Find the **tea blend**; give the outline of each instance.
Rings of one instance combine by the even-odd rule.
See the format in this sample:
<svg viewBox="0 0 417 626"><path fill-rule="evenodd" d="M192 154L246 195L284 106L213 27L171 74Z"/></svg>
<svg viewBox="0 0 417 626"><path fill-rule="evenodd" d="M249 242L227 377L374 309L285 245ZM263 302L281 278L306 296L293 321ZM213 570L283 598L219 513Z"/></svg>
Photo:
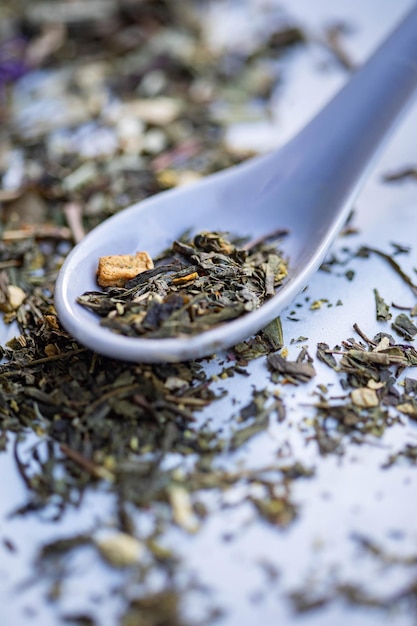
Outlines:
<svg viewBox="0 0 417 626"><path fill-rule="evenodd" d="M108 288L101 292L87 292L78 298L78 302L102 317L101 325L123 335L154 338L180 337L199 333L241 316L260 307L267 299L274 295L287 276L287 263L276 243L285 235L286 231L277 231L266 237L244 243L240 240L218 232L202 232L190 239L185 236L160 255L154 264L145 252L128 255L101 257L97 273L97 283Z"/></svg>
<svg viewBox="0 0 417 626"><path fill-rule="evenodd" d="M369 336L355 323L350 337L331 347L325 325L316 352L302 321L307 316L324 316L332 302L329 292L302 296L282 325L280 319L217 358L178 364L131 364L105 358L79 345L61 326L52 303L56 275L72 245L109 216L153 194L241 162L253 152L229 146L226 135L233 124L270 122L286 52L296 46L302 56L315 44L298 24L269 15L261 39L245 37L244 46L210 50L195 8L208 4L167 0L17 3L6 0L0 11L0 97L1 139L0 308L5 324L16 323L16 337L0 348L0 452L10 455L26 493L2 524L0 542L8 559L33 554L37 545L19 541L19 526L29 537L33 523L45 525L36 559L27 558L25 574L13 589L15 604L25 606L25 619L37 621L30 599L38 591L63 623L98 626L115 598L118 607L114 622L123 626L150 624L203 626L220 618L223 608L179 546L199 553L212 527L217 528L226 564L231 543L265 530L271 550L309 521L318 477L328 462L346 466L362 446L367 452L381 447L381 473L415 468L417 453L413 427L417 419L416 306L411 302L392 304L386 284L366 294L379 333ZM80 299L114 331L135 336L176 336L196 332L248 312L273 295L285 278L287 261L279 250L282 232L252 243L223 233L202 233L196 238L182 237L153 262L143 255L132 274ZM349 582L337 580L339 562L332 556L332 570L322 586L323 568L288 596L297 612L318 609L336 601L387 611L415 602L416 581L406 581L392 592L375 593L354 576ZM378 255L415 296L417 285L396 257L411 250L395 243L388 253L371 246L353 252L343 248L323 263L322 269L342 277L348 302L360 270L348 267L350 260ZM381 569L415 567L415 551L385 550L367 526L363 538L352 537L359 557L373 558ZM93 572L114 569L99 591L90 587L91 602L70 595L71 583L81 575L81 558ZM270 561L255 550L242 553L249 568L261 567L276 602L277 580L286 573L285 557ZM349 69L353 64L343 45L350 32L335 23L324 35L324 44L338 63ZM78 510L98 496L109 510L98 508L92 526L77 526ZM387 181L415 180L414 168L402 168L387 175ZM405 427L412 435L388 450L386 441ZM248 602L261 602L268 585L248 590ZM197 620L185 614L190 596L202 608ZM350 222L343 234L357 232ZM293 400L301 387L303 402ZM311 555L316 566L318 542ZM75 527L62 530L69 518ZM60 20L51 21L57 6Z"/></svg>

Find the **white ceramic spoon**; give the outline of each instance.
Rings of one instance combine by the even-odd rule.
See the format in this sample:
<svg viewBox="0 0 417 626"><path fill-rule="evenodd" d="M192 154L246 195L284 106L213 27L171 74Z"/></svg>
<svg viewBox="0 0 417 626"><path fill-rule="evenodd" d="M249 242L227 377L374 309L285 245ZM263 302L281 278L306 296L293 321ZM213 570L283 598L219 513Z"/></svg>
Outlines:
<svg viewBox="0 0 417 626"><path fill-rule="evenodd" d="M346 219L354 198L390 131L411 98L417 84L417 7L411 13L332 101L292 140L277 152L263 156L209 177L198 183L159 194L135 205L110 218L90 233L70 253L59 274L55 294L56 309L65 328L80 342L97 352L123 360L150 362L178 361L201 357L231 346L263 328L305 287L310 277L317 269ZM125 337L101 326L97 317L76 302L77 297L86 291L97 289L95 276L98 258L103 255L132 253L145 249L152 255L157 254L188 228L195 230L218 230L257 237L283 227L291 232L285 241L285 251L289 259L289 277L276 295L254 312L195 336L175 339L150 339Z"/></svg>

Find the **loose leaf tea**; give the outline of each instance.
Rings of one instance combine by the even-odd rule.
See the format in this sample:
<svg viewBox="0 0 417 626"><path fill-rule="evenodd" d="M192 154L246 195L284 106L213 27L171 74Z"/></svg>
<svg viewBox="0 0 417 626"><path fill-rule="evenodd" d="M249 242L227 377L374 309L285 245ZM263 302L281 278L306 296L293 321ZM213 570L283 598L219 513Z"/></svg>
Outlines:
<svg viewBox="0 0 417 626"><path fill-rule="evenodd" d="M269 129L272 111L291 82L291 63L286 66L285 52L296 47L301 59L310 55L309 32L293 23L284 5L274 10L259 2L254 37L225 30L227 45L210 47L206 6L216 3L215 12L230 3L100 0L92 2L4 2L0 9L0 116L3 122L0 161L0 312L6 324L15 323L15 338L0 347L0 451L9 455L3 479L23 483L13 499L3 501L1 544L6 549L2 582L11 590L13 623L41 623L45 610L58 623L99 626L104 619L119 626L206 626L227 611L226 621L236 622L239 610L250 622L263 622L271 601L276 604L278 620L291 578L301 585L306 571L309 583L289 596L297 610L315 609L336 600L399 611L398 618L410 619L415 602L416 577L390 590L385 575L392 564L401 580L406 567L416 567L415 547L397 552L379 532L364 523L364 540L356 542L357 557L375 558L385 586L376 593L358 570L339 562L333 548L340 549L338 499L345 497L338 478L349 478L349 459L355 460L355 477L364 478L360 493L373 502L371 476L381 467L382 484L396 484L385 472L414 472L416 464L417 381L405 370L417 365L414 329L417 291L411 258L403 270L397 256L412 251L406 245L390 243L385 255L375 237L359 251L335 248L321 268L341 277L346 316L354 295L360 263L350 267L350 261L377 255L411 291L400 305L390 304L389 281L376 282L388 304L375 300L381 330L388 331L388 313L406 313L409 318L397 317L389 331L368 338L355 324L355 336L333 346L333 331L337 332L340 311L330 310L334 297L321 287L317 294L314 280L285 319L283 334L280 319L216 358L187 363L148 365L108 359L81 346L60 325L52 300L57 272L74 243L106 218L149 196L241 162L254 153L233 145L234 128L267 123ZM192 322L209 326L273 296L282 256L277 249L281 233L247 243L215 232L197 240L183 237L153 262L146 256L104 259L105 269L89 307L105 321L135 334L147 316L147 333L189 332ZM325 46L322 68L335 60L347 67L351 64L344 48L349 32L339 22L312 34ZM305 532L314 512L330 513L328 500L334 498L334 522L315 538ZM300 561L287 569L287 550L280 549L288 539L294 545L304 536L315 539ZM263 562L262 592L240 581L239 563L243 563L253 585L261 583L254 569ZM328 494L318 488L330 464L337 480L330 482ZM413 537L412 516L402 517L400 531ZM415 179L413 168L395 172L391 179ZM217 580L208 575L210 563L221 563ZM338 572L352 571L352 579L338 580ZM352 235L357 229L348 221L343 234ZM319 456L346 455L341 463ZM366 456L363 475L355 457ZM315 328L305 326L306 316L314 316ZM318 342L314 363L307 351ZM324 562L332 568L323 582ZM265 600L252 609L244 603Z"/></svg>
<svg viewBox="0 0 417 626"><path fill-rule="evenodd" d="M411 420L417 419L417 404L415 400L417 389L414 379L406 378L401 386L397 382L404 369L417 366L417 351L413 345L401 343L397 344L392 336L385 333L379 333L371 339L355 324L355 330L366 343L365 345L352 338L342 342L342 347L338 346L331 350L326 343L318 343L317 358L339 374L342 387L349 393L343 402L331 400L324 396L314 405L317 411L313 424L315 436L320 453L324 455L331 453L343 454L344 442L349 437L357 443L364 441L357 436L371 435L379 439L388 427L400 422L400 414L406 415ZM268 357L269 362L275 362L280 355L272 354Z"/></svg>
<svg viewBox="0 0 417 626"><path fill-rule="evenodd" d="M374 289L375 302L376 310L376 319L379 321L389 321L392 317L391 313L390 313L388 304L385 301L380 295L377 289Z"/></svg>
<svg viewBox="0 0 417 626"><path fill-rule="evenodd" d="M408 554L401 553L397 554L386 550L380 543L367 536L355 532L350 536L351 541L355 542L364 554L378 566L378 571L384 570L385 576L389 575L390 570L398 572L398 567L402 566L402 571L411 575L405 576L400 583L386 589L374 588L368 589L366 585L358 583L337 573L332 575L331 579L326 581L325 590L314 578L310 578L303 587L295 589L288 595L294 610L301 614L342 600L357 608L364 607L392 612L403 605L407 607L414 605L415 600L417 580L415 572L417 557L414 551Z"/></svg>
<svg viewBox="0 0 417 626"><path fill-rule="evenodd" d="M287 263L277 246L277 240L283 236L283 230L270 236L243 244L235 238L227 238L225 234L214 232L202 232L190 239L185 237L173 242L172 246L160 255L152 267L150 258L132 278L128 255L121 257L106 257L99 260L98 281L101 285L110 285L109 276L114 282L103 291L86 292L77 299L79 303L102 317L101 325L123 335L140 337L163 338L197 334L259 308L268 298L272 297L287 275ZM265 331L265 335L275 348L282 344L279 326L270 325ZM146 253L138 253L130 259L135 268L139 262Z"/></svg>

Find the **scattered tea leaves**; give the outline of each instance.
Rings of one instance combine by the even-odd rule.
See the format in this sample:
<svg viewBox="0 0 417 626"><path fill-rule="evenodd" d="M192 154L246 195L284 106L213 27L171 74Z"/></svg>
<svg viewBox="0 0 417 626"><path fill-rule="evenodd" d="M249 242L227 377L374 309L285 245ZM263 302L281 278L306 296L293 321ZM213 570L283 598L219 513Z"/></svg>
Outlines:
<svg viewBox="0 0 417 626"><path fill-rule="evenodd" d="M417 168L411 167L406 167L398 170L386 173L383 177L384 182L396 182L406 180L417 180Z"/></svg>
<svg viewBox="0 0 417 626"><path fill-rule="evenodd" d="M272 381L277 382L283 377L289 382L295 384L307 382L316 375L316 372L313 364L309 360L305 361L300 360L292 361L286 359L278 354L274 353L269 355L267 358L268 364L272 372Z"/></svg>
<svg viewBox="0 0 417 626"><path fill-rule="evenodd" d="M417 465L417 445L410 444L406 444L403 449L396 453L389 456L385 463L381 466L386 469L396 464L399 464L403 462L408 462L413 465Z"/></svg>
<svg viewBox="0 0 417 626"><path fill-rule="evenodd" d="M410 287L414 295L417 295L417 286L407 274L400 266L395 260L392 255L385 253L378 249L368 246L364 246L357 252L357 256L367 257L371 253L379 256L385 260L392 268L402 280L402 281Z"/></svg>
<svg viewBox="0 0 417 626"><path fill-rule="evenodd" d="M323 342L317 344L317 358L326 364L333 369L337 369L337 362L329 347L329 345Z"/></svg>
<svg viewBox="0 0 417 626"><path fill-rule="evenodd" d="M417 328L411 320L406 314L402 313L396 317L393 323L392 322L392 327L399 335L403 336L407 340L412 340L417 333Z"/></svg>
<svg viewBox="0 0 417 626"><path fill-rule="evenodd" d="M45 518L51 526L94 491L103 490L114 505L106 522L107 537L100 549L122 584L110 590L124 606L119 621L124 626L189 624L183 607L196 585L181 585L186 569L166 536L182 531L198 534L211 516L230 506L249 506L252 520L284 530L304 513L293 483L314 475L314 469L297 462L283 433L290 427L315 444L322 455L343 454L349 444L374 443L389 427L416 419L417 382L404 371L417 365L414 321L416 306L397 307L409 317L394 320L393 334L400 333L401 343L384 332L370 339L355 325L356 336L331 349L324 341L317 346L317 359L330 366L329 377L341 384L341 395L332 384L315 386L310 407L298 407L296 421L289 402L295 384L314 381L314 365L304 348L296 361L288 360L279 319L223 356L220 392L210 364L192 362L174 365L126 364L99 356L80 346L62 329L52 303L56 274L71 246L105 218L146 197L242 161L250 152L229 148L224 140L228 124L253 115L253 102L265 121L270 114L270 96L276 92L276 57L309 39L297 25L270 26L267 39L247 41L238 54L230 49L211 54L189 2L121 2L106 0L96 15L98 3L7 3L0 47L0 76L7 95L0 103L3 124L1 158L0 307L5 323L17 322L17 337L1 348L0 381L0 450L13 452L17 471L25 486L27 499L10 515ZM191 318L206 328L257 307L285 279L286 265L277 247L283 232L253 241L234 240L217 233L200 234L196 241L184 235L151 266L145 257L145 271L89 296L89 306L122 333L160 333L188 332ZM83 550L96 559L102 528L49 541L41 546L35 565L35 579L49 586L48 598L56 602L64 594L73 558ZM337 599L388 609L415 599L415 582L383 598L347 581L322 589L303 589L291 597L300 611L317 608ZM247 362L268 355L274 392L257 388L241 408L235 397L233 420L227 415L211 422L231 376L239 374L242 391L251 384L250 371L266 364ZM261 442L263 437L278 448L271 464L253 469L242 465L248 444ZM366 246L358 255L379 254L414 292L417 288L395 259L410 250L402 244L393 244L389 255ZM346 249L328 258L321 268L352 279L354 270L345 267L357 254ZM416 464L416 447L412 441L389 456L384 466ZM363 550L378 556L384 566L402 562L370 539L359 544ZM75 607L60 617L67 623L90 626L101 620ZM346 56L340 45L343 29L334 24L328 34L333 51L347 67ZM389 306L375 293L378 322L389 321ZM51 84L60 107L59 118L47 115ZM412 167L391 174L391 180L416 178ZM2 541L11 559L21 546L7 537ZM147 519L148 532L137 533L135 520ZM51 11L58 11L63 24L50 24ZM200 626L220 616L215 606ZM215 503L207 507L204 497L211 494ZM8 57L10 43L19 51ZM330 305L324 297L313 306ZM356 231L348 223L344 235ZM306 343L302 335L290 343ZM36 444L27 445L27 434Z"/></svg>

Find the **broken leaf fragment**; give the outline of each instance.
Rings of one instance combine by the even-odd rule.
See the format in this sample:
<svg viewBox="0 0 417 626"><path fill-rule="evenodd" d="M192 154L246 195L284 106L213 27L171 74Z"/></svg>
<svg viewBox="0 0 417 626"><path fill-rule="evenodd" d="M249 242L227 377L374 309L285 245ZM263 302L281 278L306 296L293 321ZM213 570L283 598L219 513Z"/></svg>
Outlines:
<svg viewBox="0 0 417 626"><path fill-rule="evenodd" d="M283 335L282 325L280 317L275 318L275 319L262 329L262 334L269 342L274 350L280 350L282 347L284 342Z"/></svg>
<svg viewBox="0 0 417 626"><path fill-rule="evenodd" d="M404 337L408 340L412 340L417 333L417 327L410 319L406 314L402 313L396 317L394 322L392 324L392 328L400 335Z"/></svg>
<svg viewBox="0 0 417 626"><path fill-rule="evenodd" d="M377 289L374 289L375 302L376 310L376 319L379 321L389 321L392 317L391 313L390 313L388 304L385 301L380 295Z"/></svg>
<svg viewBox="0 0 417 626"><path fill-rule="evenodd" d="M304 362L287 360L278 354L270 354L267 359L269 365L272 370L285 377L290 382L296 383L299 382L307 382L317 374L312 363L308 361Z"/></svg>
<svg viewBox="0 0 417 626"><path fill-rule="evenodd" d="M234 433L231 439L230 446L230 450L235 450L241 447L255 436L268 428L269 420L268 412L265 411L260 417L256 418L254 422L250 425L243 428L241 428Z"/></svg>
<svg viewBox="0 0 417 626"><path fill-rule="evenodd" d="M105 291L89 291L78 297L78 302L101 317L101 325L122 335L158 338L181 337L206 331L217 325L230 321L259 307L272 295L282 282L286 263L277 247L277 240L282 238L282 231L259 238L246 248L241 237L226 238L225 233L203 231L193 237L187 232L156 258L154 268L152 260L146 252L100 257L96 281ZM278 321L265 330L262 353L280 345L282 332Z"/></svg>
<svg viewBox="0 0 417 626"><path fill-rule="evenodd" d="M328 366L333 369L337 369L337 362L330 349L328 344L323 342L319 342L317 346L317 358Z"/></svg>
<svg viewBox="0 0 417 626"><path fill-rule="evenodd" d="M168 588L158 592L146 594L132 599L126 612L122 617L120 624L122 626L191 626L190 622L183 617L181 608L182 598L182 594L173 588Z"/></svg>
<svg viewBox="0 0 417 626"><path fill-rule="evenodd" d="M293 503L287 497L273 496L273 497L261 499L257 498L251 498L252 502L261 516L267 521L272 524L281 527L286 527L293 521L297 514L297 510Z"/></svg>

